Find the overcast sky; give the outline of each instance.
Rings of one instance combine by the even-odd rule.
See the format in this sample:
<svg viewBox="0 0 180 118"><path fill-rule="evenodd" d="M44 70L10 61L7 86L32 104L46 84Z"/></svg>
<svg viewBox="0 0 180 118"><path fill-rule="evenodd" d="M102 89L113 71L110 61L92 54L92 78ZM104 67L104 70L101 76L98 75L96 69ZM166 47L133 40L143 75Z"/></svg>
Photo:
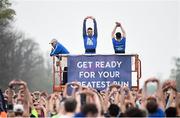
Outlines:
<svg viewBox="0 0 180 118"><path fill-rule="evenodd" d="M163 78L168 78L170 70L173 66L172 58L176 56L180 56L180 37L178 36L179 28L180 13L179 4L178 0L90 0L29 0L13 0L13 7L16 11L16 18L15 25L18 30L25 32L26 36L32 38L40 44L40 48L44 53L51 50L49 42L52 38L56 38L73 54L83 54L84 50L82 34L82 28L83 20L86 16L91 15L95 17L97 21L98 31L98 35L97 54L113 54L114 52L111 39L111 34L112 30L115 25L115 21L120 21L125 30L127 34L126 53L131 54L138 53L142 62L142 79L154 76L160 76ZM91 21L88 26L92 25Z"/></svg>

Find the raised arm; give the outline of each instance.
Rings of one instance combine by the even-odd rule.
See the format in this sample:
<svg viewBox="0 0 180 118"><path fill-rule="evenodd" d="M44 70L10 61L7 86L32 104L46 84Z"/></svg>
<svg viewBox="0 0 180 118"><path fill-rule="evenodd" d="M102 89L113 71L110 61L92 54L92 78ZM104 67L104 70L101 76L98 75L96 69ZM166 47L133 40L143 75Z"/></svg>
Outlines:
<svg viewBox="0 0 180 118"><path fill-rule="evenodd" d="M111 37L114 38L115 36L114 37L117 27L118 27L117 23L112 32L112 33Z"/></svg>
<svg viewBox="0 0 180 118"><path fill-rule="evenodd" d="M97 32L97 23L94 17L91 17L94 23L94 34L97 38L98 33Z"/></svg>
<svg viewBox="0 0 180 118"><path fill-rule="evenodd" d="M86 20L89 18L87 17L86 17L83 22L83 38L86 34Z"/></svg>
<svg viewBox="0 0 180 118"><path fill-rule="evenodd" d="M120 22L119 25L119 26L122 32L122 36L126 38L126 33L124 29L121 24Z"/></svg>

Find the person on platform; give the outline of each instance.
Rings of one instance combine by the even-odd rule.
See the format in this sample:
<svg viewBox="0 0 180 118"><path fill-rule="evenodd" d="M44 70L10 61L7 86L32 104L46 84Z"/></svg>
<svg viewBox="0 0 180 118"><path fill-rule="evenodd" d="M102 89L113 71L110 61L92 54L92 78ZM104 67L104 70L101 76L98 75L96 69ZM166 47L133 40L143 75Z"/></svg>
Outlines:
<svg viewBox="0 0 180 118"><path fill-rule="evenodd" d="M85 52L86 54L90 53L93 54L91 53L96 53L97 41L97 33L98 35L97 30L97 24L95 18L91 16L87 16L84 20L83 25L83 36L84 42ZM93 34L93 29L91 27L87 28L87 31L86 28L86 23L87 19L92 19L94 24L94 32Z"/></svg>
<svg viewBox="0 0 180 118"><path fill-rule="evenodd" d="M55 39L52 39L50 43L48 43L52 45L52 49L50 55L51 56L56 56L60 61L61 59L61 57L57 54L69 54L69 51L61 44ZM62 84L66 84L67 82L67 73L68 67L64 67L63 74L63 80ZM57 64L56 62L57 66L59 66L58 62Z"/></svg>
<svg viewBox="0 0 180 118"><path fill-rule="evenodd" d="M55 39L52 39L49 44L50 44L52 45L52 49L50 55L50 56L54 56L60 54L69 54L69 51L61 44Z"/></svg>
<svg viewBox="0 0 180 118"><path fill-rule="evenodd" d="M124 29L121 24L122 23L116 22L115 21L116 25L113 30L112 33L112 40L113 46L115 53L125 53L126 41L126 33ZM116 30L119 26L120 28L122 32L123 33L119 32L116 32Z"/></svg>

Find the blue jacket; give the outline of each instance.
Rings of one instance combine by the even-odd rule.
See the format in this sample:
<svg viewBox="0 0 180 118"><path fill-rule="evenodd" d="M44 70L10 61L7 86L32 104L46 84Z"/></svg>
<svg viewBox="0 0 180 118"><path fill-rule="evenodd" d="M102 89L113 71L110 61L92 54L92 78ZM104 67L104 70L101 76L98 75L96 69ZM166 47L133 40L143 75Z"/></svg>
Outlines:
<svg viewBox="0 0 180 118"><path fill-rule="evenodd" d="M95 19L93 19L94 25L94 35L90 37L87 35L86 30L86 20L84 20L83 25L83 31L84 45L85 49L96 49L97 43L97 24Z"/></svg>
<svg viewBox="0 0 180 118"><path fill-rule="evenodd" d="M126 39L124 36L120 41L117 41L114 37L112 40L113 45L114 49L114 51L125 51Z"/></svg>
<svg viewBox="0 0 180 118"><path fill-rule="evenodd" d="M54 48L55 49L51 51L50 56L53 56L59 54L69 54L69 52L63 45L58 42L57 42Z"/></svg>
<svg viewBox="0 0 180 118"><path fill-rule="evenodd" d="M165 114L163 110L159 108L158 108L156 112L148 115L148 118L159 117L165 117Z"/></svg>

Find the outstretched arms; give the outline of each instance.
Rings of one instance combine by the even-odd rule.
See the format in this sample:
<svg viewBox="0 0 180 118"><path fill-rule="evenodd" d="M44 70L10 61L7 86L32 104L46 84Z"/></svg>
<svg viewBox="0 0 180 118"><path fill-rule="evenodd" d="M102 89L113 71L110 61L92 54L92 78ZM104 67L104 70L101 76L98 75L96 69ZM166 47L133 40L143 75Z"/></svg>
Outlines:
<svg viewBox="0 0 180 118"><path fill-rule="evenodd" d="M121 27L120 28L122 32L122 37L126 37L126 33L120 22L116 22L115 21L116 25L113 30L112 33L112 37L113 39L117 28L117 27Z"/></svg>
<svg viewBox="0 0 180 118"><path fill-rule="evenodd" d="M97 24L95 18L92 16L88 16L84 19L83 26L83 36L87 35L86 34L86 20L88 19L92 19L94 24L94 34L96 37L98 33L97 32Z"/></svg>

